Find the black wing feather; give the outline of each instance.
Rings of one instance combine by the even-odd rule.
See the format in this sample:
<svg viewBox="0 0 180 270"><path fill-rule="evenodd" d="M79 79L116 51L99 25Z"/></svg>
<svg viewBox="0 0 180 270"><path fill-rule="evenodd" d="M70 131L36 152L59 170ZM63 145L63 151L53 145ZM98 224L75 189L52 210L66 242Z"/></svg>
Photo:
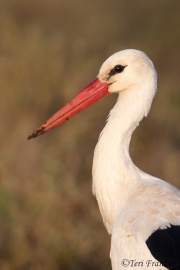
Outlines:
<svg viewBox="0 0 180 270"><path fill-rule="evenodd" d="M152 234L147 240L146 243L151 253L154 257L157 260L164 266L168 269L176 270L180 270L180 226L171 225L171 227L167 227L166 229L159 229L153 233Z"/></svg>

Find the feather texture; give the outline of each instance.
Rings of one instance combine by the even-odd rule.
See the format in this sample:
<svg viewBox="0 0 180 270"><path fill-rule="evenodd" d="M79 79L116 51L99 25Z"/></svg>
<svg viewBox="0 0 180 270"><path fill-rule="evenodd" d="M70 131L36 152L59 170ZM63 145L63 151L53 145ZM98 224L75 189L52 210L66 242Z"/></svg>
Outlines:
<svg viewBox="0 0 180 270"><path fill-rule="evenodd" d="M175 238L174 232L178 233L178 229L166 229L172 224L171 228L180 228L174 225L180 225L180 191L173 186L161 180L143 172L133 164L129 154L129 143L133 132L143 117L147 116L156 91L157 83L157 77L156 72L152 63L144 53L134 50L126 50L115 54L105 61L100 70L99 79L105 81L108 79L111 84L108 91L118 93L119 95L117 102L111 111L106 125L101 134L94 153L93 168L93 192L97 199L106 229L112 235L111 246L111 258L113 270L129 269L146 269L150 270L157 269L168 269L167 265L163 265L164 258L168 260L174 259L178 264L174 267L179 267L179 247L172 245L172 234ZM108 76L109 72L116 65L127 66L122 73L113 75L110 79ZM172 252L172 256L166 258L170 248L174 248ZM164 242L167 247L167 252L160 252L162 248L166 249ZM180 239L177 238L178 246L180 243ZM125 265L123 265L124 260L127 260ZM164 236L164 241L160 242Z"/></svg>

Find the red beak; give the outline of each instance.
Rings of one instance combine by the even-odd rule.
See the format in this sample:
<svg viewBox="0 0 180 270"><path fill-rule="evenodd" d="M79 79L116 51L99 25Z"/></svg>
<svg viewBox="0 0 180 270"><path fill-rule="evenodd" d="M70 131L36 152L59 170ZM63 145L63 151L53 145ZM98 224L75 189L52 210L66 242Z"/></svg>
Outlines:
<svg viewBox="0 0 180 270"><path fill-rule="evenodd" d="M87 86L81 91L68 103L55 114L36 130L29 136L28 135L28 140L29 140L43 134L48 131L54 128L68 120L97 101L110 94L108 91L108 88L109 84L107 83L102 82L97 78Z"/></svg>

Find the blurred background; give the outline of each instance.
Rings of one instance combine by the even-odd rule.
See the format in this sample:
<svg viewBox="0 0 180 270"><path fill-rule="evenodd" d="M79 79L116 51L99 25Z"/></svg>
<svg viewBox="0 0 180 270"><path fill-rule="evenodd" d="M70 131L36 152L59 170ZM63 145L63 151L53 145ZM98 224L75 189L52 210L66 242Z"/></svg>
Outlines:
<svg viewBox="0 0 180 270"><path fill-rule="evenodd" d="M0 91L1 95L0 110L0 222L0 270L50 270L71 269L76 270L111 269L109 256L110 244L110 237L105 230L96 201L91 191L91 172L93 153L99 134L104 126L106 118L116 99L116 95L104 99L58 128L45 135L30 141L26 139L28 135L75 95L80 90L97 76L100 66L111 54L126 48L133 48L145 51L154 63L158 72L158 91L148 118L143 120L139 128L135 131L131 145L131 155L135 164L145 171L172 183L180 189L180 30L180 0L157 0L146 1L138 0L93 0L89 1L73 0L0 0Z"/></svg>

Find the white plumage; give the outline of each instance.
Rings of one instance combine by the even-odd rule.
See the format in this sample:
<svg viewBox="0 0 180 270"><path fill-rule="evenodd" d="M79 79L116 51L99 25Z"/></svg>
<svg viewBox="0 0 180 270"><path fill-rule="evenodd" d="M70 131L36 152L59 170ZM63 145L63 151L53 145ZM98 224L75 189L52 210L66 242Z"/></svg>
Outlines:
<svg viewBox="0 0 180 270"><path fill-rule="evenodd" d="M125 269L122 264L123 259L141 261L156 260L151 254L145 242L152 233L160 228L164 229L171 224L176 225L180 225L180 193L178 189L167 183L143 172L134 165L129 154L129 145L132 133L143 117L147 116L156 91L157 79L156 72L152 63L144 53L134 50L125 50L113 55L103 64L98 77L102 80L106 79L109 71L118 64L120 64L126 67L122 73L114 75L110 79L113 84L109 86L108 92L118 92L119 96L117 102L111 111L106 125L102 132L95 150L93 164L93 192L97 199L104 223L109 233L112 234L111 251L111 257L113 270ZM140 269L153 269L145 263L143 268L141 265ZM126 269L132 269L131 263Z"/></svg>
<svg viewBox="0 0 180 270"><path fill-rule="evenodd" d="M111 249L110 255L112 263L112 270L131 269L146 269L150 270L157 269L180 269L180 191L173 186L161 180L143 172L134 165L129 154L129 145L132 133L139 124L143 117L147 116L157 88L157 75L153 64L149 58L143 52L135 50L124 50L113 55L104 62L101 68L97 79L89 86L84 89L85 93L93 90L101 86L106 91L119 94L118 99L114 107L110 112L107 123L100 136L94 153L93 168L93 192L97 199L104 223L108 233L112 234ZM78 113L80 109L76 109L82 102L76 103L76 101L82 94L81 93L65 107L43 125L28 138L32 138L40 135ZM104 93L100 98L108 93ZM83 98L83 102L87 100Z"/></svg>

